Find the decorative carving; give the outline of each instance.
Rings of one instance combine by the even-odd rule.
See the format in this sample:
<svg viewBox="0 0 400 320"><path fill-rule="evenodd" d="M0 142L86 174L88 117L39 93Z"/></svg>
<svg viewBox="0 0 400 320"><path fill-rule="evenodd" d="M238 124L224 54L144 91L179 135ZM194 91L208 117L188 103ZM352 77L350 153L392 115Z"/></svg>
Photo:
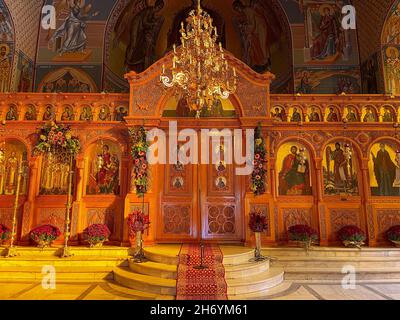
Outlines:
<svg viewBox="0 0 400 320"><path fill-rule="evenodd" d="M378 209L376 212L377 217L378 235L378 240L386 240L385 233L389 228L395 225L400 225L400 209Z"/></svg>
<svg viewBox="0 0 400 320"><path fill-rule="evenodd" d="M115 231L115 225L114 220L115 212L113 208L89 208L87 212L87 226L89 226L93 224L106 224L111 232L114 233Z"/></svg>
<svg viewBox="0 0 400 320"><path fill-rule="evenodd" d="M165 234L171 234L180 235L178 234L191 235L191 215L192 209L190 204L182 205L169 205L167 204L163 206L163 226L164 226L163 230Z"/></svg>
<svg viewBox="0 0 400 320"><path fill-rule="evenodd" d="M208 234L234 234L236 230L235 225L235 205L224 206L226 205L208 205L207 209L208 215Z"/></svg>
<svg viewBox="0 0 400 320"><path fill-rule="evenodd" d="M311 209L307 208L291 208L287 209L283 209L282 211L283 217L283 234L281 234L281 239L285 239L286 237L286 233L289 227L299 224L305 224L311 226Z"/></svg>
<svg viewBox="0 0 400 320"><path fill-rule="evenodd" d="M330 215L331 235L333 239L333 240L337 240L337 232L343 227L347 225L355 225L361 228L360 223L360 214L359 209L331 209L330 211Z"/></svg>
<svg viewBox="0 0 400 320"><path fill-rule="evenodd" d="M65 208L42 208L40 211L39 225L45 224L49 224L55 226L59 228L61 232L63 232L65 228Z"/></svg>

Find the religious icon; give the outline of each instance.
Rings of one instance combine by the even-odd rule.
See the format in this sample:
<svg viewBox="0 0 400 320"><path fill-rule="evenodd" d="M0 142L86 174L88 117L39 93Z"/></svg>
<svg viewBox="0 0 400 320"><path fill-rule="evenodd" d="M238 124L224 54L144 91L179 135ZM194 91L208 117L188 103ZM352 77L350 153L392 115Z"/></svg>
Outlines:
<svg viewBox="0 0 400 320"><path fill-rule="evenodd" d="M226 165L224 161L220 161L215 165L217 172L224 172L226 169Z"/></svg>
<svg viewBox="0 0 400 320"><path fill-rule="evenodd" d="M29 105L24 117L25 120L32 121L37 120L37 114L35 106L31 105Z"/></svg>
<svg viewBox="0 0 400 320"><path fill-rule="evenodd" d="M375 195L382 196L390 196L394 195L394 188L393 188L396 176L396 170L397 166L393 161L386 147L385 143L380 143L379 147L379 151L377 151L376 156L371 150L371 154L373 162L373 170L378 187Z"/></svg>
<svg viewBox="0 0 400 320"><path fill-rule="evenodd" d="M116 109L115 117L115 121L124 121L124 116L125 118L128 114L128 112L126 108L122 106L121 106Z"/></svg>
<svg viewBox="0 0 400 320"><path fill-rule="evenodd" d="M225 177L219 176L221 177L216 178L215 183L215 184L218 189L222 189L226 188L227 184L227 181Z"/></svg>
<svg viewBox="0 0 400 320"><path fill-rule="evenodd" d="M356 114L353 109L354 108L348 107L347 110L347 114L345 119L349 122L357 122L358 120L358 118Z"/></svg>
<svg viewBox="0 0 400 320"><path fill-rule="evenodd" d="M184 184L184 181L182 177L175 177L173 181L173 185L176 189L180 189L183 188Z"/></svg>
<svg viewBox="0 0 400 320"><path fill-rule="evenodd" d="M385 107L384 110L383 116L382 117L382 121L385 122L394 122L394 117L392 112L390 108L389 107Z"/></svg>
<svg viewBox="0 0 400 320"><path fill-rule="evenodd" d="M117 153L116 147L110 143L111 144L102 144L101 151L100 153L94 154L92 156L92 160L91 171L88 184L87 191L88 194L112 194L119 195L119 173L120 163L119 156Z"/></svg>
<svg viewBox="0 0 400 320"><path fill-rule="evenodd" d="M264 10L261 6L258 0L253 0L248 3L245 3L241 0L235 0L233 3L233 9L237 14L234 20L234 24L236 27L241 40L242 52L242 60L257 72L262 73L271 69L271 56L269 42L268 44L269 35L267 19L265 15Z"/></svg>
<svg viewBox="0 0 400 320"><path fill-rule="evenodd" d="M310 72L308 71L303 71L301 77L300 83L297 87L296 89L296 93L309 94L313 93L312 92L312 86L310 78Z"/></svg>
<svg viewBox="0 0 400 320"><path fill-rule="evenodd" d="M49 44L57 49L60 55L67 53L81 53L85 51L87 44L87 38L86 29L87 25L86 21L89 17L88 13L91 11L92 5L91 3L86 5L84 0L69 0L64 2L59 3L59 10L65 9L69 9L69 14L62 25L58 28L50 39ZM96 15L97 13L92 14Z"/></svg>
<svg viewBox="0 0 400 320"><path fill-rule="evenodd" d="M129 7L117 23L115 31L114 48L123 39L126 33L129 33L129 41L126 45L125 62L125 66L127 70L133 70L139 73L145 70L156 61L156 42L162 26L164 22L164 18L160 13L164 6L164 0L156 0L152 7L147 1L141 12L132 17ZM128 5L134 8L137 4L133 1Z"/></svg>
<svg viewBox="0 0 400 320"><path fill-rule="evenodd" d="M68 105L64 107L64 110L61 116L61 121L73 121L75 117L73 110L71 106Z"/></svg>
<svg viewBox="0 0 400 320"><path fill-rule="evenodd" d="M312 122L318 122L322 121L320 119L320 115L318 111L317 112L317 108L313 107L311 107L311 112L309 116L309 121Z"/></svg>
<svg viewBox="0 0 400 320"><path fill-rule="evenodd" d="M102 106L100 109L98 117L100 121L111 121L111 115L108 107L106 106Z"/></svg>
<svg viewBox="0 0 400 320"><path fill-rule="evenodd" d="M306 155L304 147L299 149L297 146L291 146L290 153L283 159L282 168L279 174L279 195L307 195L311 194L310 181L310 173L309 162Z"/></svg>
<svg viewBox="0 0 400 320"><path fill-rule="evenodd" d="M298 108L294 107L291 119L291 122L300 122L302 121L302 117L300 111L299 113Z"/></svg>
<svg viewBox="0 0 400 320"><path fill-rule="evenodd" d="M316 29L314 33L315 35L312 40L311 52L311 56L313 60L321 60L338 55L342 53L344 47L343 38L344 36L343 31L341 28L341 24L336 15L334 7L328 4L326 5L321 5L319 9L320 16L320 20L318 22L314 22Z"/></svg>
<svg viewBox="0 0 400 320"><path fill-rule="evenodd" d="M324 171L324 177L325 193L331 195L345 193L347 194L358 195L358 188L357 177L355 169L355 162L353 162L353 156L350 144L345 144L343 150L341 143L337 142L333 150L331 146L326 147L325 161L323 169Z"/></svg>
<svg viewBox="0 0 400 320"><path fill-rule="evenodd" d="M397 151L396 154L395 163L396 161L396 173L395 180L393 184L394 189L395 188L398 188L398 192L397 195L400 195L400 151Z"/></svg>
<svg viewBox="0 0 400 320"><path fill-rule="evenodd" d="M5 166L5 173L4 194L7 195L11 195L15 194L17 182L18 170L18 162L17 155L15 151L12 151L9 157L7 158Z"/></svg>
<svg viewBox="0 0 400 320"><path fill-rule="evenodd" d="M330 122L338 122L339 120L338 114L337 113L333 107L330 107L329 109L329 113L327 117L327 121Z"/></svg>
<svg viewBox="0 0 400 320"><path fill-rule="evenodd" d="M68 176L70 169L69 160L69 155L65 153L57 154L48 153L44 156L42 164L42 171L40 187L40 195L63 195L67 194L68 190Z"/></svg>
<svg viewBox="0 0 400 320"><path fill-rule="evenodd" d="M17 109L15 105L11 105L9 108L9 110L6 115L6 120L10 121L17 120L18 120L18 114Z"/></svg>
<svg viewBox="0 0 400 320"><path fill-rule="evenodd" d="M13 29L12 25L10 21L9 15L2 9L0 9L0 38L4 41L12 41L13 39Z"/></svg>
<svg viewBox="0 0 400 320"><path fill-rule="evenodd" d="M88 106L84 106L80 116L80 120L83 121L92 121L93 119L93 114L91 108Z"/></svg>
<svg viewBox="0 0 400 320"><path fill-rule="evenodd" d="M284 109L283 108L275 107L274 112L271 112L271 116L274 120L278 122L282 122L286 121L286 114Z"/></svg>
<svg viewBox="0 0 400 320"><path fill-rule="evenodd" d="M8 45L6 44L1 44L0 47L0 92L8 92L9 90L9 82L10 70L11 66L9 54L10 53L10 49Z"/></svg>
<svg viewBox="0 0 400 320"><path fill-rule="evenodd" d="M373 112L371 107L367 107L366 113L363 119L363 122L377 122L376 114Z"/></svg>
<svg viewBox="0 0 400 320"><path fill-rule="evenodd" d="M49 106L46 106L46 109L43 115L43 120L46 121L54 121L55 119L55 114L54 109L51 105L47 105Z"/></svg>

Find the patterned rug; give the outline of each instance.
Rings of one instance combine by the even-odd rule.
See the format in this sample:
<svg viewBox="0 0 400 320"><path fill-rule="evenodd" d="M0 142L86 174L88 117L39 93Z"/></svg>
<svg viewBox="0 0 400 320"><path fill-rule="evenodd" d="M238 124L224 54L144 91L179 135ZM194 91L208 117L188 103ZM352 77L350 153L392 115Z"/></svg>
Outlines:
<svg viewBox="0 0 400 320"><path fill-rule="evenodd" d="M208 269L198 270L193 267L200 265L201 261L201 250L199 244L183 244L179 256L179 260L177 282L177 300L227 300L227 284L225 280L225 270L222 263L223 259L223 255L220 249L217 245L205 245L204 250L204 255L203 264L208 266Z"/></svg>

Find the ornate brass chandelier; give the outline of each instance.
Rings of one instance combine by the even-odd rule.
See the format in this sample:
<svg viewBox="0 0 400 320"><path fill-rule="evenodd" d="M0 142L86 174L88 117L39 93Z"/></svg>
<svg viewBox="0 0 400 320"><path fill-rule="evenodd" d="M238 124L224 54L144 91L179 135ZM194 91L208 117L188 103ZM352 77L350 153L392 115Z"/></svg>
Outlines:
<svg viewBox="0 0 400 320"><path fill-rule="evenodd" d="M217 99L228 99L236 90L238 79L235 68L230 68L226 59L221 43L217 44L218 35L217 28L213 26L213 21L210 15L201 9L200 0L198 0L198 5L196 10L192 10L186 20L186 28L182 21L180 32L181 34L181 47L177 48L174 44L173 51L173 63L171 71L172 77L166 74L165 65L163 65L160 79L163 85L167 88L175 88L175 97L186 99L188 107L196 112L196 118L200 117L200 113L203 108L211 109Z"/></svg>

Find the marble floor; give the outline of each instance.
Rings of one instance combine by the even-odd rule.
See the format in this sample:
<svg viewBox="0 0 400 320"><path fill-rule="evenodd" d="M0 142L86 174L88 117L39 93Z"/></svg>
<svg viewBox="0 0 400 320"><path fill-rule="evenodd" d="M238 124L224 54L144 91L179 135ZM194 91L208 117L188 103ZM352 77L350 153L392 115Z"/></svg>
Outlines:
<svg viewBox="0 0 400 320"><path fill-rule="evenodd" d="M400 283L384 282L367 282L357 285L353 288L346 289L342 287L340 283L335 282L311 281L285 281L280 285L272 289L266 296L256 300L400 300ZM49 289L44 289L41 282L20 282L0 282L0 300L139 300L143 298L131 294L128 290L124 292L123 288L108 282L64 282L56 284L55 288Z"/></svg>

